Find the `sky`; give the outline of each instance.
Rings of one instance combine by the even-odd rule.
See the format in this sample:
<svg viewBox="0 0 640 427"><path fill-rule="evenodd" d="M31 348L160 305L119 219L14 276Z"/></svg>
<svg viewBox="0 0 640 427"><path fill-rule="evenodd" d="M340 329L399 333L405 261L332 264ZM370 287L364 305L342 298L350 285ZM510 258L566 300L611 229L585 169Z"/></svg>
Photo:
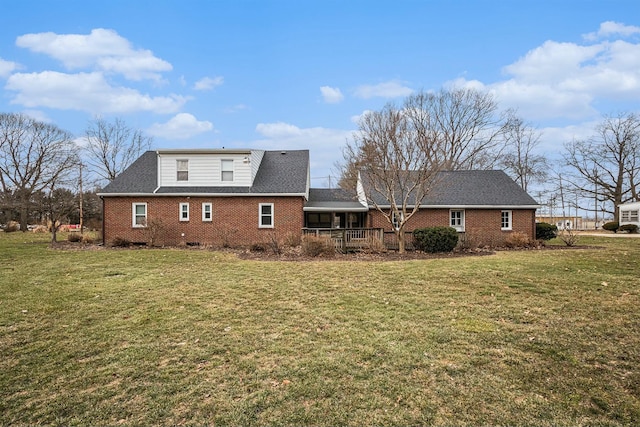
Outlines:
<svg viewBox="0 0 640 427"><path fill-rule="evenodd" d="M341 1L265 0L261 1L169 0L1 0L0 21L0 112L24 113L73 133L80 139L91 120L98 116L108 120L119 119L153 137L153 148L197 148L310 149L312 187L337 185L336 161L342 160L342 149L357 129L357 118L390 102L398 103L416 91L437 91L443 88L470 87L493 93L501 109L515 108L521 117L542 132L539 152L558 159L565 141L588 138L604 115L640 111L640 3L636 0L507 0Z"/></svg>

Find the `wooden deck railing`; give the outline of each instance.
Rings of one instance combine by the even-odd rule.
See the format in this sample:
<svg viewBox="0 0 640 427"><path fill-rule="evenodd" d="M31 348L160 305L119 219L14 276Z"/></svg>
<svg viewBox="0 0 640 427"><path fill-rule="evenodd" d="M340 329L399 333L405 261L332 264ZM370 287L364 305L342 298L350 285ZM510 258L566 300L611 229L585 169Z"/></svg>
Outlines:
<svg viewBox="0 0 640 427"><path fill-rule="evenodd" d="M351 229L331 228L303 228L303 235L314 235L318 237L327 236L331 238L337 250L344 252L351 250L379 249L384 247L384 232L382 228L355 228Z"/></svg>

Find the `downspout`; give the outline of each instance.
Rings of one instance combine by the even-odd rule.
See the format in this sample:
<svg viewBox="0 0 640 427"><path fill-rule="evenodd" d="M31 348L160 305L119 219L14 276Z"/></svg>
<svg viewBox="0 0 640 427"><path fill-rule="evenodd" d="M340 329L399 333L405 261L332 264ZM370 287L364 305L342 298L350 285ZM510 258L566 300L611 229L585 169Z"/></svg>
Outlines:
<svg viewBox="0 0 640 427"><path fill-rule="evenodd" d="M100 197L102 204L102 243L104 247L106 245L105 226L105 203L104 198L105 197L101 196Z"/></svg>

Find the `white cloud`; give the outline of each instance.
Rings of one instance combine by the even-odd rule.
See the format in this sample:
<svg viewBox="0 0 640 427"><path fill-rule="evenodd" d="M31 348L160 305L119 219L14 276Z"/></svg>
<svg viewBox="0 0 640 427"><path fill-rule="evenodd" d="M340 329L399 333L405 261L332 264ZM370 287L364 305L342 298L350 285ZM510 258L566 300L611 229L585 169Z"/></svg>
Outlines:
<svg viewBox="0 0 640 427"><path fill-rule="evenodd" d="M328 86L321 86L320 90L324 100L324 102L329 103L337 103L341 102L344 98L344 96L339 88L335 88Z"/></svg>
<svg viewBox="0 0 640 427"><path fill-rule="evenodd" d="M271 138L279 138L284 139L301 136L303 131L299 128L297 126L281 122L275 123L266 123L268 124L259 123L256 127L256 131L266 137Z"/></svg>
<svg viewBox="0 0 640 427"><path fill-rule="evenodd" d="M129 41L113 30L97 28L92 30L89 35L79 34L57 34L52 32L27 34L16 38L16 45L40 53L48 55L60 61L69 69L93 68L99 70L122 74L128 79L137 81L145 79L160 80L160 73L172 70L171 64L154 56L151 51L142 49L134 49Z"/></svg>
<svg viewBox="0 0 640 427"><path fill-rule="evenodd" d="M612 21L606 21L601 23L598 31L582 35L585 40L592 41L618 35L624 37L629 37L635 34L640 34L640 27L636 26L631 26L616 22Z"/></svg>
<svg viewBox="0 0 640 427"><path fill-rule="evenodd" d="M574 75L579 72L586 62L596 59L603 49L601 45L583 46L577 45L573 43L560 43L552 41L546 41L543 45L528 52L525 56L514 63L505 67L504 72L513 76L522 81L535 83L539 82L556 83L563 81L569 75Z"/></svg>
<svg viewBox="0 0 640 427"><path fill-rule="evenodd" d="M49 118L47 114L40 110L28 109L22 111L23 113L24 114L38 121L45 123L53 123L53 119Z"/></svg>
<svg viewBox="0 0 640 427"><path fill-rule="evenodd" d="M212 131L214 127L212 123L208 121L198 121L193 115L186 113L179 113L165 123L155 123L146 131L151 135L171 140L182 140L191 138L202 133Z"/></svg>
<svg viewBox="0 0 640 427"><path fill-rule="evenodd" d="M111 86L100 72L69 74L51 71L45 71L38 73L16 73L9 77L5 89L17 92L12 101L13 104L19 104L29 108L44 107L68 110L80 110L94 113L123 113L137 111L147 111L164 114L177 112L186 102L187 98L176 95L160 97L152 97L130 88Z"/></svg>
<svg viewBox="0 0 640 427"><path fill-rule="evenodd" d="M4 59L0 58L0 78L4 78L7 77L13 72L19 68L18 64L14 62L10 61L2 60Z"/></svg>
<svg viewBox="0 0 640 427"><path fill-rule="evenodd" d="M610 102L620 105L625 102L632 102L640 98L640 43L634 43L621 40L615 40L586 45L548 41L530 51L514 63L506 66L503 70L507 76L505 80L489 83L459 79L454 84L487 90L493 92L501 106L514 108L531 120L566 118L577 120L592 118L599 114L595 105Z"/></svg>
<svg viewBox="0 0 640 427"><path fill-rule="evenodd" d="M359 124L363 117L372 112L372 110L364 110L361 114L357 115L354 115L350 117L350 121L355 124L357 125Z"/></svg>
<svg viewBox="0 0 640 427"><path fill-rule="evenodd" d="M404 97L413 93L413 89L406 86L397 81L393 80L386 82L380 83L376 85L362 85L357 87L354 94L359 98L368 99L375 97L389 98Z"/></svg>
<svg viewBox="0 0 640 427"><path fill-rule="evenodd" d="M318 127L308 128L301 128L294 125L282 122L275 123L261 123L256 126L256 131L265 138L253 142L252 146L263 149L280 150L289 150L310 149L310 155L312 179L311 185L317 187L329 185L327 176L333 175L331 185L336 186L338 177L334 175L333 166L337 161L342 160L342 149L348 139L352 136L353 130L334 129Z"/></svg>
<svg viewBox="0 0 640 427"><path fill-rule="evenodd" d="M580 122L559 127L544 127L540 129L542 136L538 149L543 152L548 153L557 152L562 149L563 145L573 140L585 140L593 136L594 130L599 122L599 120L592 121Z"/></svg>
<svg viewBox="0 0 640 427"><path fill-rule="evenodd" d="M205 77L197 81L194 86L194 89L203 91L210 90L214 89L224 83L224 79L221 75L213 78Z"/></svg>

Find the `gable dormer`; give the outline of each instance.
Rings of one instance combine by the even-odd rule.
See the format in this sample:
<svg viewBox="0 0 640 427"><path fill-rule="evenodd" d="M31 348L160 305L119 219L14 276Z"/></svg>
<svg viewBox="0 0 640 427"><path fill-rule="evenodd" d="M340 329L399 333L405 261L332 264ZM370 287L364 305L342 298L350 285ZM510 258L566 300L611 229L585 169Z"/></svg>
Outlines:
<svg viewBox="0 0 640 427"><path fill-rule="evenodd" d="M158 162L158 187L251 187L255 178L264 154L263 150L246 150L221 149L217 150L157 150Z"/></svg>

